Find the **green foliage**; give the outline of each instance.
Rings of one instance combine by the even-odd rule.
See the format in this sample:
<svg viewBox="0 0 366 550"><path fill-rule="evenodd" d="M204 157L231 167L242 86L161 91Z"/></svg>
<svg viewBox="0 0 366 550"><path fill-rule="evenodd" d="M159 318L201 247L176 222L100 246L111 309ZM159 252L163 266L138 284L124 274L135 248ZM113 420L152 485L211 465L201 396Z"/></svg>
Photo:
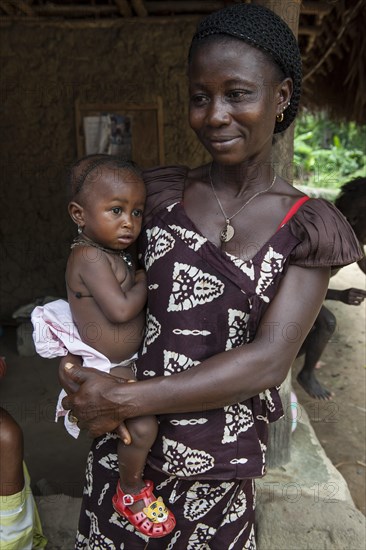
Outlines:
<svg viewBox="0 0 366 550"><path fill-rule="evenodd" d="M357 126L354 122L344 123L337 123L328 119L324 114L316 115L304 112L298 119L295 130L294 153L294 184L331 189L337 189L346 182L359 176L365 177L366 155L365 151L366 139L366 126Z"/></svg>

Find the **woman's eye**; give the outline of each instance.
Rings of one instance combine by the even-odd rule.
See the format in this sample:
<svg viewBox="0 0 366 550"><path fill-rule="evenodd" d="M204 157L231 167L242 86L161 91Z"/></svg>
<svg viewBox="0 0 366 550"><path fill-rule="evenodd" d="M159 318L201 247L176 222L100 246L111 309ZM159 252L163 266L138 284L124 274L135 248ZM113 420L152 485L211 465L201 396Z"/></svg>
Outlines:
<svg viewBox="0 0 366 550"><path fill-rule="evenodd" d="M246 98L250 95L250 91L248 90L235 90L231 91L227 94L228 98L234 101L239 101Z"/></svg>
<svg viewBox="0 0 366 550"><path fill-rule="evenodd" d="M141 217L143 215L143 211L139 209L135 209L134 211L133 209L132 215L135 217Z"/></svg>
<svg viewBox="0 0 366 550"><path fill-rule="evenodd" d="M193 104L198 106L203 105L205 105L209 100L207 96L203 94L195 94L191 96L190 101Z"/></svg>
<svg viewBox="0 0 366 550"><path fill-rule="evenodd" d="M123 210L119 207L113 207L112 210L113 213L117 215L121 213L122 211Z"/></svg>

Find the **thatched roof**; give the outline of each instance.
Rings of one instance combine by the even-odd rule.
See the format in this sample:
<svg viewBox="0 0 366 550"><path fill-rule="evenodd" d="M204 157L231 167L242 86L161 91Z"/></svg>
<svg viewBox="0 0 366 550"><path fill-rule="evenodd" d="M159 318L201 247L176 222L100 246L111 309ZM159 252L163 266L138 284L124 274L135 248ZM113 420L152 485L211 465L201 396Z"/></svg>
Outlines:
<svg viewBox="0 0 366 550"><path fill-rule="evenodd" d="M303 84L303 102L308 108L317 110L326 109L334 119L352 120L362 124L366 123L366 1L362 0L339 0L333 3L333 8L323 20L319 33L307 53L303 50L304 75ZM299 39L301 46L301 35Z"/></svg>
<svg viewBox="0 0 366 550"><path fill-rule="evenodd" d="M312 109L326 109L335 119L353 120L359 123L366 123L366 42L365 38L366 20L366 0L306 0L301 3L298 37L304 64L304 82L303 105ZM175 18L199 18L226 5L236 3L242 0L156 0L78 0L74 1L62 0L0 0L0 23L5 24L19 21L43 25L51 24L73 26L93 25L106 27L123 24L124 18L134 18L142 22ZM296 8L296 1L289 5Z"/></svg>

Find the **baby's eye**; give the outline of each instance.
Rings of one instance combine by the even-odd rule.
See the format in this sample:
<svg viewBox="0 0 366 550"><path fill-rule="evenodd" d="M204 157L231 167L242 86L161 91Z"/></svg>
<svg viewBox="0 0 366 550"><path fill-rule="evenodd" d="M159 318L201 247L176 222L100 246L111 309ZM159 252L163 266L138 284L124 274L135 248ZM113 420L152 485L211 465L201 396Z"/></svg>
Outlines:
<svg viewBox="0 0 366 550"><path fill-rule="evenodd" d="M112 210L113 213L117 215L121 213L122 211L123 210L119 207L113 207Z"/></svg>
<svg viewBox="0 0 366 550"><path fill-rule="evenodd" d="M132 213L133 216L136 217L141 217L143 215L143 211L140 209L134 209Z"/></svg>

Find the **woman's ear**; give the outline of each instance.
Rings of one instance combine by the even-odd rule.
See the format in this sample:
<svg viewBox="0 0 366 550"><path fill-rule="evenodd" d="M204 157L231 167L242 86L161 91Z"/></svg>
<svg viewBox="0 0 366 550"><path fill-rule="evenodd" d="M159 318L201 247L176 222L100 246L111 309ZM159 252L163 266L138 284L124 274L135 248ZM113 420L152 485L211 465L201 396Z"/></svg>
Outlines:
<svg viewBox="0 0 366 550"><path fill-rule="evenodd" d="M70 202L68 206L68 211L70 216L74 222L78 227L83 228L85 225L84 214L84 210L82 206L75 202Z"/></svg>
<svg viewBox="0 0 366 550"><path fill-rule="evenodd" d="M276 114L279 115L284 112L289 105L291 100L293 89L293 83L291 78L287 77L280 84L278 90L278 99L276 109Z"/></svg>

